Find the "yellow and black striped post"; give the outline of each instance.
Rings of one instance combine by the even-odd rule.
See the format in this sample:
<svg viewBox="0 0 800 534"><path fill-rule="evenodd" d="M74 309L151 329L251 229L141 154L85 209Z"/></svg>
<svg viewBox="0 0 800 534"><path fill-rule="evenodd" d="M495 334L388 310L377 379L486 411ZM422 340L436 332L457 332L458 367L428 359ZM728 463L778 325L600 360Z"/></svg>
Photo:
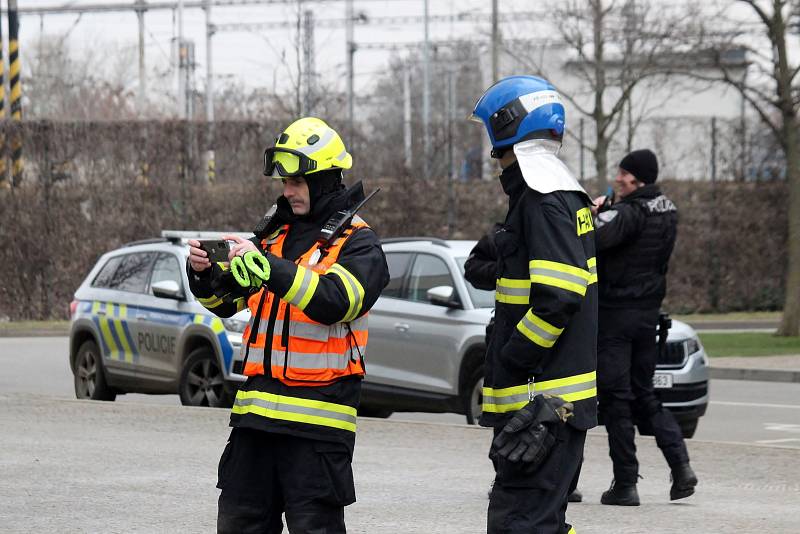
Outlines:
<svg viewBox="0 0 800 534"><path fill-rule="evenodd" d="M10 183L7 176L6 153L6 146L5 129L0 130L0 189L6 189L10 188ZM5 116L5 102L4 63L3 51L2 24L0 24L0 123L4 122Z"/></svg>
<svg viewBox="0 0 800 534"><path fill-rule="evenodd" d="M19 44L18 40L19 22L17 0L8 0L9 47L10 113L12 121L19 123L22 121L22 115L21 96L22 92L20 79L21 65L19 54ZM16 187L21 183L23 176L22 143L21 131L18 127L12 135L11 143L12 157L12 184Z"/></svg>

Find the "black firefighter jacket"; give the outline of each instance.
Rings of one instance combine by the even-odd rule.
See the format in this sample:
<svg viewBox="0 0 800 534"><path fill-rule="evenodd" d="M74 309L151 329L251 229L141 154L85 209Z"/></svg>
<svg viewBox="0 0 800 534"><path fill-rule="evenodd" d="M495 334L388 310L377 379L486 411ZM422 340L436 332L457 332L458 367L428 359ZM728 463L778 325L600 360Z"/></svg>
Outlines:
<svg viewBox="0 0 800 534"><path fill-rule="evenodd" d="M554 394L574 403L575 415L569 422L577 429L586 430L597 425L596 394L597 282L593 223L589 208L590 200L583 192L558 191L542 195L525 184L518 163L503 171L500 179L504 190L509 196L509 209L504 225L494 236L498 254L495 323L486 356L482 425L498 427L528 402L530 394Z"/></svg>
<svg viewBox="0 0 800 534"><path fill-rule="evenodd" d="M360 183L346 191L342 190L328 194L314 203L310 216L294 217L283 196L278 199L278 211L269 228L273 230L288 222L289 228L281 258L266 252L272 272L267 286L278 295L284 295L293 283L297 269L295 261L313 245L323 225L336 211L346 209L363 199L363 190ZM361 316L370 310L389 280L388 269L378 236L371 228L365 228L355 232L345 243L337 262L357 278L364 292ZM305 399L314 402L331 403L357 409L361 390L361 377L352 376L343 378L330 385L318 387L289 386L270 376L267 365L267 375L250 376L240 387L240 391L261 391L279 398L286 397ZM242 299L248 293L236 284L228 274L222 273L216 268L197 273L187 264L191 292L201 300L223 301L209 310L222 317L229 317L245 306ZM289 420L278 416L267 417L250 413L242 415L231 413L231 427L246 427L315 439L345 443L352 451L354 446L355 432ZM341 321L349 311L348 291L338 276L327 274L320 277L318 285L304 311L309 318L323 324L333 324ZM259 239L252 238L256 246L263 250Z"/></svg>

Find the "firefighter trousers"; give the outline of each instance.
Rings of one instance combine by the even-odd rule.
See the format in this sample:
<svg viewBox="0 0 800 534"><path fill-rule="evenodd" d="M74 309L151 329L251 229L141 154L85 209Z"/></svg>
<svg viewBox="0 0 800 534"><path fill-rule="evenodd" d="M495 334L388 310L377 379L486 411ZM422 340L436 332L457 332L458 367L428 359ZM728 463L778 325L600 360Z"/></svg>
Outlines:
<svg viewBox="0 0 800 534"><path fill-rule="evenodd" d="M559 428L556 442L542 465L534 473L527 473L518 464L499 459L495 464L496 477L490 496L487 523L487 534L561 534L574 533L574 529L565 521L568 492L581 466L586 435L586 430L578 430L568 424ZM495 436L501 429L495 428Z"/></svg>
<svg viewBox="0 0 800 534"><path fill-rule="evenodd" d="M346 530L344 520L344 507L356 501L349 449L344 444L322 441L246 428L234 428L220 460L217 487L222 490L219 499L217 526L218 534L248 533L277 534L283 532L282 516L284 513L289 534L344 534Z"/></svg>
<svg viewBox="0 0 800 534"><path fill-rule="evenodd" d="M658 350L656 337L659 309L629 309L601 308L599 315L598 356L598 386L599 418L607 429L610 454L613 464L615 481L620 484L636 484L638 477L638 462L636 458L635 433L635 421L651 428L657 444L671 468L689 462L688 452L678 424L670 412L664 408L654 390L652 381L656 366Z"/></svg>

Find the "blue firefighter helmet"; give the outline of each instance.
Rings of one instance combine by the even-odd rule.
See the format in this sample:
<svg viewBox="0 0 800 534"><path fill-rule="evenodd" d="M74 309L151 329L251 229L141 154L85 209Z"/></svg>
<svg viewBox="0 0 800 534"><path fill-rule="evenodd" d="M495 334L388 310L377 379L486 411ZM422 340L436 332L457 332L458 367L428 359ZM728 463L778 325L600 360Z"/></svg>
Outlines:
<svg viewBox="0 0 800 534"><path fill-rule="evenodd" d="M515 144L529 139L540 138L562 140L565 128L565 111L560 97L553 85L541 78L528 75L518 75L503 78L490 87L476 103L471 119L484 124L487 130L493 148L497 151L510 148Z"/></svg>

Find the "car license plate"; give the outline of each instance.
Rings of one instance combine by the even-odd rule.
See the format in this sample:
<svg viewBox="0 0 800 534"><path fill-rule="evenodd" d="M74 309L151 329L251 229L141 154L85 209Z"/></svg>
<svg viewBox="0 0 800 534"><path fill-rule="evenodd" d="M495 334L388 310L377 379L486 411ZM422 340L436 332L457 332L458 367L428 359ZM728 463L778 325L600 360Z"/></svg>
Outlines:
<svg viewBox="0 0 800 534"><path fill-rule="evenodd" d="M653 377L653 388L669 388L673 387L673 377L671 374L663 373L655 373Z"/></svg>

